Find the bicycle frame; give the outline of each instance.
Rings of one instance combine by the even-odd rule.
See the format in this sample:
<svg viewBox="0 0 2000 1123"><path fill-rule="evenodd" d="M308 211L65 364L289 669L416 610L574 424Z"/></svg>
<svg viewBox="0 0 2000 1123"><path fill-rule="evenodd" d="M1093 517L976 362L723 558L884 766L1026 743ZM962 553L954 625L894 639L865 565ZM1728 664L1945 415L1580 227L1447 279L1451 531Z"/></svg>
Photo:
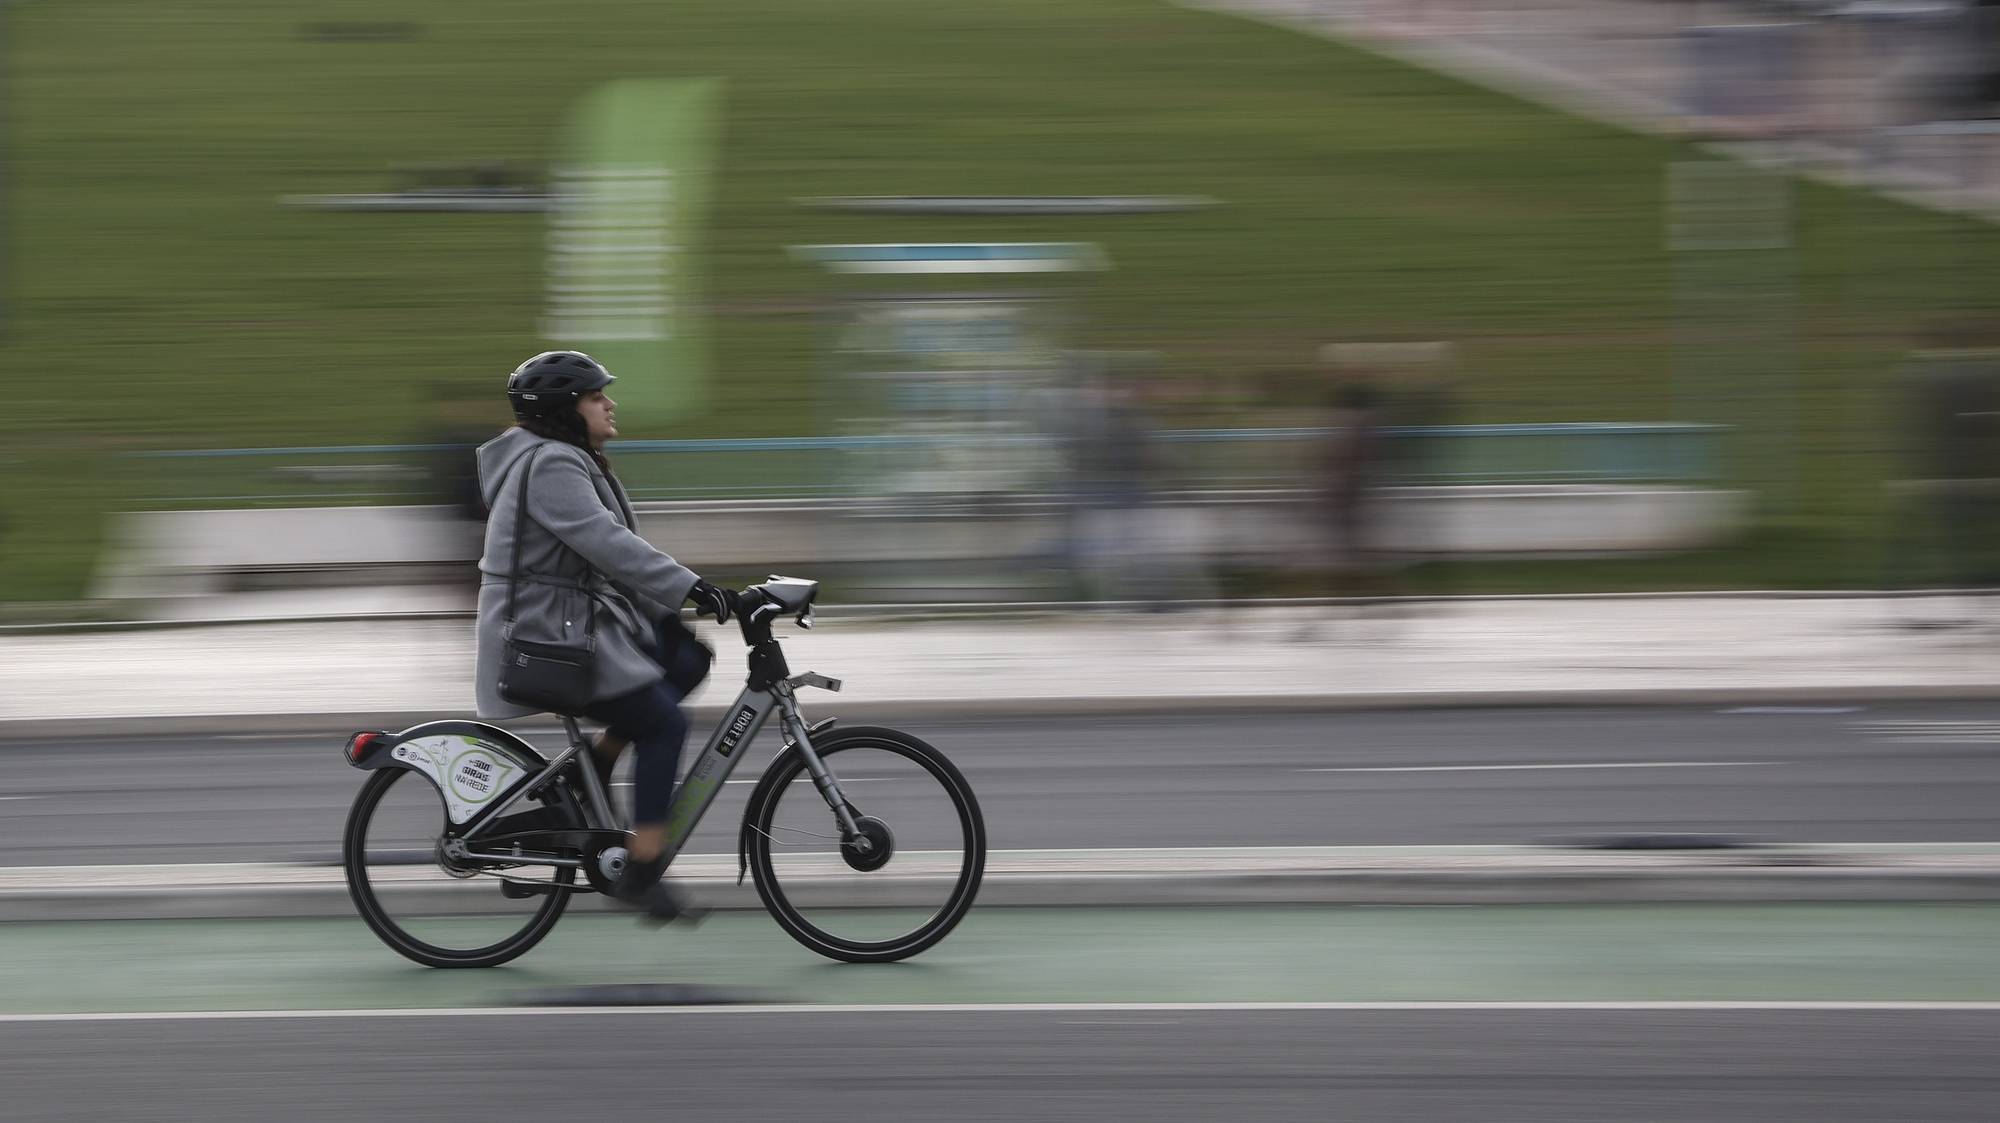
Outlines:
<svg viewBox="0 0 2000 1123"><path fill-rule="evenodd" d="M854 837L858 830L843 792L810 743L810 730L798 706L793 681L780 681L767 691L746 687L737 698L690 769L668 810L668 836L664 854L670 866L723 786L743 758L744 750L776 710L779 714L786 744L799 748L819 790L840 823L844 838Z"/></svg>
<svg viewBox="0 0 2000 1123"><path fill-rule="evenodd" d="M670 867L757 735L775 712L779 714L786 744L797 747L814 782L840 824L843 840L860 834L844 792L811 744L811 730L797 704L796 687L803 685L839 690L840 681L809 673L759 684L759 669L784 670L782 653L769 636L753 647L751 682L740 692L706 742L669 806L664 857ZM574 717L562 717L570 742L566 750L522 783L497 804L473 818L455 839L462 857L504 860L511 864L556 867L581 865L577 860L522 854L485 854L469 849L479 834L519 802L544 788L574 763L583 781L587 830L620 831L608 794L594 769L580 759L589 746Z"/></svg>

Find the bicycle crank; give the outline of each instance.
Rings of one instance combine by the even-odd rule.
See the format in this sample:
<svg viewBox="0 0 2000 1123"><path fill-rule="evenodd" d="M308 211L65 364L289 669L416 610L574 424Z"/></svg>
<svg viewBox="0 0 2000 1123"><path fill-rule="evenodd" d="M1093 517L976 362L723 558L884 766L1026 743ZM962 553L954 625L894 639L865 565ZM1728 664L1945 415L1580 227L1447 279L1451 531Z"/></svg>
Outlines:
<svg viewBox="0 0 2000 1123"><path fill-rule="evenodd" d="M592 887L602 894L610 895L612 887L629 859L629 851L624 845L613 845L601 848L587 858L584 864L586 878Z"/></svg>

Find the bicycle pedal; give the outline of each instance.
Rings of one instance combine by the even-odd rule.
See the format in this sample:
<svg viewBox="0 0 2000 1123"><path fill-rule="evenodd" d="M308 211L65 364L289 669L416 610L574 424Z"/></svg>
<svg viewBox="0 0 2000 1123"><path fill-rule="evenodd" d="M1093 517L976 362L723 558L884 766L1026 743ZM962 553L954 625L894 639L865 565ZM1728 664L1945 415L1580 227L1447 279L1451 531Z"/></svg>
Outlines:
<svg viewBox="0 0 2000 1123"><path fill-rule="evenodd" d="M551 888L543 886L530 885L512 881L501 881L500 886L502 897L513 900L522 900L551 893Z"/></svg>

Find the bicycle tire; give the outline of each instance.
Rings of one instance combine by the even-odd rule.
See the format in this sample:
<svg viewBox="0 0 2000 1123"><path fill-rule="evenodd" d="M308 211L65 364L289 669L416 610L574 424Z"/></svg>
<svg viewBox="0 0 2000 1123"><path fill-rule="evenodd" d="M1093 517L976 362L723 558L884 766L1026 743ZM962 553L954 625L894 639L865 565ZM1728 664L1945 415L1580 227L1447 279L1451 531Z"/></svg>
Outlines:
<svg viewBox="0 0 2000 1123"><path fill-rule="evenodd" d="M520 930L508 936L472 949L447 948L417 937L396 921L379 897L368 873L367 851L368 825L382 799L399 780L424 785L427 780L405 769L389 768L375 771L362 786L351 809L343 836L343 863L351 899L368 927L391 949L414 962L436 968L481 968L502 965L529 951L544 938L562 916L573 893L567 889L550 890ZM567 867L552 870L552 880L565 887L574 883L575 871ZM444 824L443 803L439 800L439 824ZM559 798L554 806L567 806Z"/></svg>
<svg viewBox="0 0 2000 1123"><path fill-rule="evenodd" d="M776 921L798 942L827 958L858 963L895 961L915 955L938 943L963 919L975 900L982 879L986 855L985 826L976 798L961 772L936 748L909 734L883 727L859 727L834 731L813 747L838 777L837 759L842 752L862 748L886 751L913 762L938 781L953 803L963 837L964 857L946 900L926 922L905 933L883 940L852 940L830 933L812 922L788 896L772 861L772 827L781 800L806 766L796 746L787 747L773 759L746 807L742 840L760 899ZM802 788L825 805L816 788L807 783Z"/></svg>

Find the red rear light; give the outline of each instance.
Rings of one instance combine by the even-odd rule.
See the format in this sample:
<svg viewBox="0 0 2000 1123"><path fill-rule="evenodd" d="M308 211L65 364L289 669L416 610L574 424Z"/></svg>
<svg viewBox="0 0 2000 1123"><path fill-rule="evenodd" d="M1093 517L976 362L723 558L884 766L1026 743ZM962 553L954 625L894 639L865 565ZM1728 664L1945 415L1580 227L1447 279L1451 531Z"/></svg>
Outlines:
<svg viewBox="0 0 2000 1123"><path fill-rule="evenodd" d="M347 745L346 754L351 763L359 763L376 741L386 736L384 732L376 731L353 733Z"/></svg>

